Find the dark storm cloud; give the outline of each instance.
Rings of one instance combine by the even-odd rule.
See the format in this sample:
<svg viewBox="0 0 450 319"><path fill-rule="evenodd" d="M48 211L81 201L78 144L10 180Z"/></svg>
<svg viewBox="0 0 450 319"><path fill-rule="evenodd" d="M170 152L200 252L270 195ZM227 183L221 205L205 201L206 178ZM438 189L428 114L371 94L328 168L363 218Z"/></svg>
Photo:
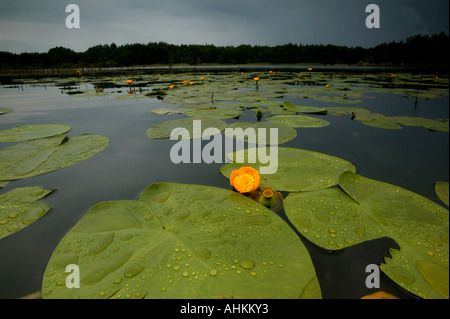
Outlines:
<svg viewBox="0 0 450 319"><path fill-rule="evenodd" d="M208 43L218 45L237 45L241 44L264 45L273 45L289 43L318 44L329 44L370 47L383 42L398 41L419 33L424 34L432 34L444 31L448 34L448 15L449 5L447 0L430 0L426 1L404 0L376 0L372 1L354 0L220 0L160 0L156 1L142 0L125 1L113 0L70 0L66 2L60 0L34 1L29 0L13 1L0 0L0 50L17 52L30 51L46 52L51 47L62 45L80 52L98 44L116 43L116 44L158 42L162 41L175 44ZM367 29L365 25L366 14L365 9L370 2L378 4L381 11L381 29ZM70 2L80 6L80 29L66 29L65 22L67 15L65 8Z"/></svg>

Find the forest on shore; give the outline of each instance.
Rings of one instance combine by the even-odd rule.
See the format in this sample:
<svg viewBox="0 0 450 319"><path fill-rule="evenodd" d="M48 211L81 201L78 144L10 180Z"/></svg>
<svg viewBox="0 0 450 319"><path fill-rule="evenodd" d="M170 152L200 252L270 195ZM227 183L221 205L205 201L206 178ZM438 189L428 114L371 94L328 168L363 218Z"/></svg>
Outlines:
<svg viewBox="0 0 450 319"><path fill-rule="evenodd" d="M153 42L145 44L127 44L118 46L114 43L93 46L83 52L76 52L71 49L59 46L50 49L44 53L31 52L15 53L0 51L0 69L47 68L107 67L125 67L134 66L186 64L190 65L213 64L258 64L262 63L277 64L299 64L306 63L329 64L370 64L399 65L430 64L448 64L449 46L449 36L443 32L433 35L416 35L398 42L383 43L371 48L351 47L332 45L319 45L289 44L273 46L243 45L235 46L216 46L212 44L201 44L178 45L161 42Z"/></svg>

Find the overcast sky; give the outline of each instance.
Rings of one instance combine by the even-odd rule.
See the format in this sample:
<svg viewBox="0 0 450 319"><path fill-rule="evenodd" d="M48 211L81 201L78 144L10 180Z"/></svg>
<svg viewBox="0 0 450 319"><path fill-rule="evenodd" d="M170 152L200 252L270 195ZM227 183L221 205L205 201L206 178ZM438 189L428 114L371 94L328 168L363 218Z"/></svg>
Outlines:
<svg viewBox="0 0 450 319"><path fill-rule="evenodd" d="M449 35L449 0L283 0L93 0L45 0L40 1L26 0L0 0L0 51L21 52L47 52L51 47L62 46L78 51L84 51L93 45L114 43L118 45L132 43L165 42L175 44L213 44L218 46L248 44L270 46L289 43L304 44L330 44L352 46L372 47L383 42L399 41L416 34L434 34L443 31ZM366 17L370 14L365 12L366 6L373 3L380 7L380 29L368 29L365 24ZM80 28L67 28L65 22L68 15L65 11L67 5L73 3L80 7Z"/></svg>

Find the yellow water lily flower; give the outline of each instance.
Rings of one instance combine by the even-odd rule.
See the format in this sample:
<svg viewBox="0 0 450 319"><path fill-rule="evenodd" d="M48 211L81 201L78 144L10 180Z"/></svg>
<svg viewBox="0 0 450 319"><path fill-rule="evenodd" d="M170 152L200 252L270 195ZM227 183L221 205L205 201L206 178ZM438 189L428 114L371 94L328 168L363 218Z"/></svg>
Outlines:
<svg viewBox="0 0 450 319"><path fill-rule="evenodd" d="M260 176L259 172L251 167L242 167L237 170L233 171L230 176L230 184L240 193L249 193L256 190L260 184Z"/></svg>

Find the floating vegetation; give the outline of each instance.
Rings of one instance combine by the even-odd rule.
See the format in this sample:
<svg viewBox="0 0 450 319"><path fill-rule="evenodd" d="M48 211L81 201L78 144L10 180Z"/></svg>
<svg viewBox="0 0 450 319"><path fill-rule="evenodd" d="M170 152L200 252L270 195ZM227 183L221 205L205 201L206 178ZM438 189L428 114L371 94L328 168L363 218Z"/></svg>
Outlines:
<svg viewBox="0 0 450 319"><path fill-rule="evenodd" d="M391 249L390 254L380 266L385 274L404 289L422 298L448 298L449 267L448 262L448 209L408 190L358 175L354 164L342 158L303 149L277 147L276 171L266 175L255 170L272 166L272 156L258 159L261 146L283 144L319 131L304 129L329 127L324 134L346 122L345 116L372 128L400 130L406 127L421 127L432 131L449 132L449 119L432 119L416 116L389 116L370 111L365 103L379 94L398 94L396 98L431 99L448 96L448 78L402 74L331 74L310 69L306 74L268 72L254 73L236 72L202 75L196 73L124 75L116 78L79 76L62 79L23 79L24 84L36 86L58 85L62 93L75 97L108 96L104 99L125 99L115 104L129 106L127 99L137 105L151 104L146 114L154 121L145 133L151 139L193 140L222 134L238 141L246 148L226 155L231 162L220 167L220 173L231 180L228 189L188 184L154 183L147 187L137 200L100 202L91 208L61 240L47 265L42 284L43 298L321 298L322 292L311 257L292 228L276 214L284 210L290 222L308 240L328 251L336 251L381 237L390 237L400 246L400 250ZM9 181L35 176L74 164L101 152L110 143L107 137L89 134L68 137L69 126L48 124L19 126L0 131L0 142L22 142L0 150L0 188L9 188ZM15 188L0 196L0 239L12 234L43 216L51 208L38 200L52 192L38 187ZM66 265L77 264L82 271L80 288L68 289ZM438 198L449 207L448 182L437 181L434 190ZM367 299L396 298L389 294L376 293L362 298ZM0 107L0 115L13 110ZM151 163L152 169L159 169L160 163ZM432 137L443 134L422 132ZM365 144L347 145L356 149ZM256 162L249 159L257 152Z"/></svg>
<svg viewBox="0 0 450 319"><path fill-rule="evenodd" d="M9 108L0 108L0 115L8 113L13 111L13 109Z"/></svg>
<svg viewBox="0 0 450 319"><path fill-rule="evenodd" d="M233 130L226 130L225 133L226 136L247 142L262 145L274 145L283 144L289 141L294 139L297 135L297 131L291 127L281 124L274 122L264 121L256 123L242 122L233 123L227 126ZM251 136L255 136L255 141L248 140L249 135L244 132L249 128L252 132ZM241 134L232 134L240 129L245 133ZM276 133L274 133L276 129Z"/></svg>
<svg viewBox="0 0 450 319"><path fill-rule="evenodd" d="M0 180L13 180L31 177L66 167L84 160L100 152L109 145L109 139L100 135L84 134L75 136L68 138L66 134L61 134L52 137L42 138L14 145L0 150L0 161L2 164L0 168Z"/></svg>
<svg viewBox="0 0 450 319"><path fill-rule="evenodd" d="M279 123L290 127L297 128L317 128L324 127L330 125L330 122L326 121L326 120L314 117L301 115L277 115L268 118L268 121Z"/></svg>
<svg viewBox="0 0 450 319"><path fill-rule="evenodd" d="M448 210L433 202L415 193L393 185L369 179L348 171L339 176L339 186L315 191L289 194L285 201L285 211L290 221L304 236L316 244L326 249L333 250L341 249L361 242L386 236L395 240L400 245L400 250L391 250L392 258L386 258L381 267L382 271L398 284L412 293L424 298L449 298L448 233L449 223Z"/></svg>
<svg viewBox="0 0 450 319"><path fill-rule="evenodd" d="M180 136L182 140L186 140L205 137L210 136L217 134L217 130L222 131L228 126L225 122L221 120L211 119L202 119L198 131L195 126L195 119L189 118L182 118L184 119L171 120L159 123L154 125L148 129L146 133L148 137L155 139L169 138L172 135L178 139ZM202 125L205 128L214 128L214 131L202 131L201 129Z"/></svg>
<svg viewBox="0 0 450 319"><path fill-rule="evenodd" d="M261 187L269 186L279 191L300 192L315 190L331 187L338 184L338 179L341 174L348 170L354 172L357 170L353 164L340 158L321 153L301 149L278 147L278 167L276 173L272 174L261 174ZM233 163L226 164L220 168L221 173L225 176L229 178L232 171L244 166L249 166L256 169L267 166L267 163L261 163L258 158L255 163L249 162L249 152L256 151L256 149L246 149L226 155ZM238 157L240 162L235 162Z"/></svg>
<svg viewBox="0 0 450 319"><path fill-rule="evenodd" d="M440 200L448 206L449 206L449 182L439 181L435 183L435 191Z"/></svg>
<svg viewBox="0 0 450 319"><path fill-rule="evenodd" d="M157 114L162 115L167 114L171 115L172 114L182 114L185 112L181 110L167 109L153 109L155 110L151 110L151 112Z"/></svg>
<svg viewBox="0 0 450 319"><path fill-rule="evenodd" d="M29 125L17 126L12 128L8 130L0 130L0 142L16 142L37 139L66 133L70 130L70 126L55 124L38 124L36 125Z"/></svg>
<svg viewBox="0 0 450 319"><path fill-rule="evenodd" d="M321 298L321 292L309 253L293 230L279 217L261 204L235 192L206 186L164 183L155 183L146 188L137 201L102 202L94 206L65 236L58 245L49 261L43 278L42 289L44 298L183 298L214 298L218 296L226 296L236 298L296 298L300 297ZM67 276L65 269L68 264L77 264L83 271L79 289L68 289L65 284Z"/></svg>
<svg viewBox="0 0 450 319"><path fill-rule="evenodd" d="M0 195L0 240L12 234L34 222L51 209L47 204L37 201L49 194L52 190L46 190L39 187L23 187L21 188L17 188L10 191L5 194Z"/></svg>

